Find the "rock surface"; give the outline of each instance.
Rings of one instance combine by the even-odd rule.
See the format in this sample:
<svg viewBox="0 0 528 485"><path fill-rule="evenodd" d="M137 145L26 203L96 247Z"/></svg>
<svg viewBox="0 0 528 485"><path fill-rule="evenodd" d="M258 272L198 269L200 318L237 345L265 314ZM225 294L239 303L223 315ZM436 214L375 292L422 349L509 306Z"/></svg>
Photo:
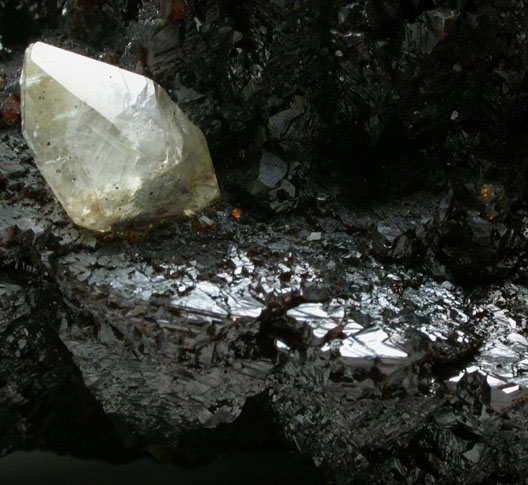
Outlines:
<svg viewBox="0 0 528 485"><path fill-rule="evenodd" d="M164 225L144 237L98 239L73 226L47 190L16 128L6 128L0 135L0 227L2 283L0 398L13 417L2 422L3 450L34 446L43 435L56 403L63 403L65 423L83 402L82 412L121 456L145 450L157 457L194 464L228 448L262 442L271 431L326 474L329 483L522 483L527 473L527 250L526 147L521 143L525 113L526 31L524 2L399 2L244 1L243 5L216 0L127 3L128 14L114 15L115 31L87 36L91 23L115 12L116 2L72 2L59 28L83 40L63 42L81 53L99 54L158 79L206 134L218 164L224 202L192 222ZM77 404L64 403L60 391L51 396L35 383L42 376L68 376ZM45 342L21 323L20 317L47 302ZM6 94L16 94L16 69L22 53L13 40L4 66ZM66 440L62 450L88 455L98 443L80 427L78 437L87 446L81 451ZM50 12L34 25L53 28ZM31 15L30 0L22 2L19 11ZM58 442L46 438L46 447L60 449ZM51 363L47 375L39 366L40 360ZM81 13L91 3L90 16ZM45 32L53 40L58 30Z"/></svg>
<svg viewBox="0 0 528 485"><path fill-rule="evenodd" d="M71 363L67 368L54 357L49 365L83 378L74 382L75 396L91 391L84 404L108 430L104 436L121 441L121 449L146 450L188 463L198 463L223 447L252 443L247 434L263 427L264 416L273 423L275 431L341 484L353 479L388 483L402 477L414 483L433 482L441 475L467 483L474 476L500 479L507 462L508 479L522 476L525 385L524 374L526 316L523 310L528 293L522 283L513 281L471 291L386 260L399 255L387 252L379 263L378 231L399 220L395 227L417 227L404 203L361 213L345 208L336 200L328 200L323 210L316 206L261 222L257 213L244 211L239 219L234 218L228 200L208 215L208 226L190 223L168 225L137 241L99 241L73 226L57 208L28 158L8 179L2 213L4 275L18 267L20 281L3 280L3 301L11 302L3 314L5 375L11 376L1 390L7 409L17 408L21 399L46 402L38 387L24 395L23 371L11 372L13 362L19 362L27 345L36 349L36 356L49 355L55 345ZM429 214L421 241L434 241L450 202L443 195L414 206L422 214ZM46 343L21 324L36 298L50 306L42 329L55 344ZM29 446L37 439L12 428L3 450ZM5 150L23 146L19 135L11 134ZM18 187L32 188L20 200ZM39 417L22 414L33 424ZM412 245L413 254L420 254L420 245ZM45 445L53 449L59 446L51 440ZM64 445L71 453L84 451Z"/></svg>

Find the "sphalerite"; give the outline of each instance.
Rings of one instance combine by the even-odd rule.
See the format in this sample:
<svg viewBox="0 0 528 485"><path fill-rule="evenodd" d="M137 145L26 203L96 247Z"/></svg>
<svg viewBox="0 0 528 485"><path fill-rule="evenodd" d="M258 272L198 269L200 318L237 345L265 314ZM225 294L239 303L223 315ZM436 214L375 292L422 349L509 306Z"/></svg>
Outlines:
<svg viewBox="0 0 528 485"><path fill-rule="evenodd" d="M90 230L103 232L133 224L143 225L172 216L193 216L219 198L219 188L204 134L187 117L162 87L147 77L37 41L26 49L21 79L22 129L39 169L59 201L75 223Z"/></svg>

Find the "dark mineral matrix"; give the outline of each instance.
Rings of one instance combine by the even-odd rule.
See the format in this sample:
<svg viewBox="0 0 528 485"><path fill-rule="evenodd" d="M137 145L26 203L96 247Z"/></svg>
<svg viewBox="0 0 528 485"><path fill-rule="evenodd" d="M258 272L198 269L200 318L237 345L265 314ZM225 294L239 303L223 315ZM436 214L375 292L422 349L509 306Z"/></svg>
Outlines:
<svg viewBox="0 0 528 485"><path fill-rule="evenodd" d="M49 483L45 475L13 479L8 461L22 451L34 450L129 465L146 458L201 470L192 483L453 484L524 484L528 475L528 138L528 2L523 0L354 0L0 0L0 471L0 483ZM98 156L108 139L120 139L120 148L150 156L165 142L166 152L190 164L182 174L150 178L149 191L131 200L142 208L133 224L92 232L75 225L58 201L60 193L43 178L36 148L34 137L52 165L60 159L73 178L86 177L91 168L81 163L75 170L63 160L82 144L82 153ZM129 71L130 79L152 79L159 111L146 117L127 110L127 121L138 123L133 144L126 145L116 99L130 101L122 92L101 91L107 121L75 115L65 85L56 77L48 82L60 96L49 99L35 126L51 113L66 127L43 141L41 132L21 133L21 116L31 101L19 87L25 49L37 41ZM168 123L180 124L182 134L204 132L222 199L203 209L184 183L188 173L202 178L194 143L180 153L166 140L175 133ZM241 478L214 472L219 456L233 456L233 469L247 468L247 452L273 457L274 449L286 457ZM162 205L148 212L146 201L173 197L181 189L193 218L166 218ZM103 86L101 74L84 77L76 100ZM112 181L115 154L106 153L98 179ZM137 186L159 172L149 168L138 175ZM155 143L144 126L165 131ZM138 89L137 105L154 94ZM89 195L101 203L104 184ZM73 124L85 123L86 129L70 135ZM123 158L121 177L133 162ZM41 454L53 463L57 455Z"/></svg>

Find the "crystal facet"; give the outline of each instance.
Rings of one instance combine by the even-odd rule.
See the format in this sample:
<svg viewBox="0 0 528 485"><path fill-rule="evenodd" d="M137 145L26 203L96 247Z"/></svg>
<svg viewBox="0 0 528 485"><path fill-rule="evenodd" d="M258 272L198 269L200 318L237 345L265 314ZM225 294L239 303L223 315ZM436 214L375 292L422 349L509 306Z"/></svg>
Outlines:
<svg viewBox="0 0 528 485"><path fill-rule="evenodd" d="M76 224L95 231L103 232L133 224L145 224L171 216L192 216L219 198L219 189L205 137L157 83L143 76L38 41L26 49L21 80L22 112L22 129L39 169L59 201Z"/></svg>

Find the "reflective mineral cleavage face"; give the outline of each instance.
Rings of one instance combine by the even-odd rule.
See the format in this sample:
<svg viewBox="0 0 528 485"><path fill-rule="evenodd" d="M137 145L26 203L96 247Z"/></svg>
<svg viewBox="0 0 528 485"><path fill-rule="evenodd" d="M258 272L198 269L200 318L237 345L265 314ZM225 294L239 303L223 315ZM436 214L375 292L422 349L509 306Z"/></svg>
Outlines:
<svg viewBox="0 0 528 485"><path fill-rule="evenodd" d="M37 165L58 200L75 223L93 231L104 232L128 225L145 225L170 217L187 217L195 215L219 198L219 188L205 137L157 83L143 76L38 41L26 49L21 79L22 117L22 131L34 156Z"/></svg>

